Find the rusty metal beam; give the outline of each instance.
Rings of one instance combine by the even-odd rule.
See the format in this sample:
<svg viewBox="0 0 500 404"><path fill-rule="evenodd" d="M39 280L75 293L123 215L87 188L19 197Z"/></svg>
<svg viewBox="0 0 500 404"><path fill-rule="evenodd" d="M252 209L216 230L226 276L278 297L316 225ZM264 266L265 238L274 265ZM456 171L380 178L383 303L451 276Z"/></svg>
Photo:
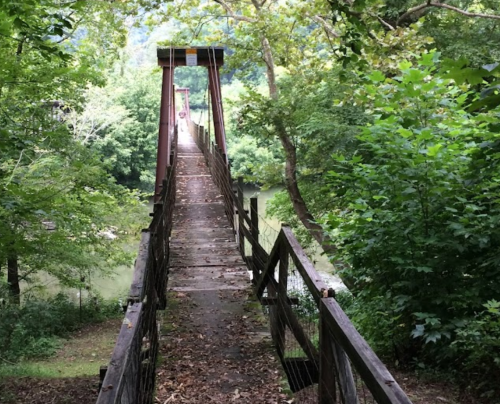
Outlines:
<svg viewBox="0 0 500 404"><path fill-rule="evenodd" d="M171 143L170 138L173 128L175 109L173 98L173 78L174 66L163 66L162 88L160 112L160 120L158 141L156 175L154 202L158 201L161 190L162 182L164 178L167 166L169 165L170 147Z"/></svg>
<svg viewBox="0 0 500 404"><path fill-rule="evenodd" d="M209 66L214 59L216 65L221 66L224 64L224 49L221 47L199 47L181 48L159 47L157 49L158 64L161 66L166 66L170 65L170 57L172 56L174 66L186 66L186 49L196 50L197 56L197 66ZM171 56L171 51L173 52Z"/></svg>
<svg viewBox="0 0 500 404"><path fill-rule="evenodd" d="M222 99L220 77L219 71L220 67L219 65L211 65L208 67L209 79L209 86L211 99L214 128L214 132L216 143L222 151L222 153L227 154L226 147L226 141L224 123Z"/></svg>

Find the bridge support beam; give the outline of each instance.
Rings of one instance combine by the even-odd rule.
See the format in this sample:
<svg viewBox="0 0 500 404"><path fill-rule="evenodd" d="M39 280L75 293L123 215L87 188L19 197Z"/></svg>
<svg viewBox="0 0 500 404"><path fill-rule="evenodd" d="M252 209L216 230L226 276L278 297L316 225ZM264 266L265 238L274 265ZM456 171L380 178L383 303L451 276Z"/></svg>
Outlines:
<svg viewBox="0 0 500 404"><path fill-rule="evenodd" d="M173 85L174 65L164 65L163 67L162 90L160 112L160 119L158 143L155 190L154 201L157 202L161 192L162 182L166 173L166 169L170 164L170 151L171 143L170 138L173 134L175 123L175 114L174 91Z"/></svg>
<svg viewBox="0 0 500 404"><path fill-rule="evenodd" d="M204 66L208 68L208 75L212 106L212 110L215 132L215 141L224 156L224 162L227 167L226 146L222 102L220 75L219 69L224 63L224 50L220 47L195 47L187 48L159 47L157 51L158 63L163 69L162 94L160 112L160 124L157 157L157 163L154 201L158 202L167 166L171 164L169 160L171 145L176 121L174 81L174 70L176 66ZM189 108L188 89L185 89L184 108L189 117Z"/></svg>
<svg viewBox="0 0 500 404"><path fill-rule="evenodd" d="M220 77L220 66L211 63L208 68L209 87L210 91L213 117L215 141L224 154L227 154L225 138L224 121L223 114L222 99Z"/></svg>

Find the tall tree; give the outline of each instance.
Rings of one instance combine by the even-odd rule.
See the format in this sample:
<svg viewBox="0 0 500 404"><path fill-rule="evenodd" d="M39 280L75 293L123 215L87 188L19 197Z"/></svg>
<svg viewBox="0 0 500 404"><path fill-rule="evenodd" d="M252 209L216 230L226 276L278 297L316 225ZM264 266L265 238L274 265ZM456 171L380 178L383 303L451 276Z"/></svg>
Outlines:
<svg viewBox="0 0 500 404"><path fill-rule="evenodd" d="M74 283L79 270L89 271L95 268L107 268L123 254L100 235L101 226L109 225L109 210L129 207L131 200L126 193L115 185L93 153L76 140L61 119L67 109L77 108L83 91L88 83L101 83L100 73L112 51L115 42L125 32L119 28L121 18L110 12L114 7L108 3L79 1L64 3L50 0L38 1L0 2L0 48L2 55L0 62L0 192L0 263L8 263L8 282L13 301L19 302L19 282L42 270L49 272L67 284ZM102 36L95 34L96 21L102 22Z"/></svg>

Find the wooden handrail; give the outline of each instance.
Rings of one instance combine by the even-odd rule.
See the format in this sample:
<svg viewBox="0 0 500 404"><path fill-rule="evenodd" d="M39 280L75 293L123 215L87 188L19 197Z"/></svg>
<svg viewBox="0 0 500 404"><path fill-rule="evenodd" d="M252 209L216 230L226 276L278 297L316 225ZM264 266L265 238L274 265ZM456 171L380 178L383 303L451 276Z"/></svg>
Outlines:
<svg viewBox="0 0 500 404"><path fill-rule="evenodd" d="M139 336L143 310L143 303L134 303L128 307L126 315L121 327L113 353L107 370L105 375L97 402L97 404L113 404L121 402L121 396L125 386L123 382L130 361L135 359L130 356L132 346L134 342Z"/></svg>
<svg viewBox="0 0 500 404"><path fill-rule="evenodd" d="M166 308L166 287L168 276L169 249L168 242L171 233L173 212L175 203L177 159L177 129L174 136L170 158L171 165L166 168L159 199L155 204L150 226L142 232L138 255L134 265L134 271L128 299L128 309L109 364L103 377L97 403L102 404L132 403L137 404L151 404L154 396L154 380L156 360L158 349L158 329L156 321L156 310ZM143 379L149 379L150 383L145 384Z"/></svg>
<svg viewBox="0 0 500 404"><path fill-rule="evenodd" d="M284 244L292 259L295 265L305 282L317 305L322 297L328 296L328 287L316 270L313 264L311 263L302 247L293 234L293 233L289 227L283 226L281 231L283 235Z"/></svg>
<svg viewBox="0 0 500 404"><path fill-rule="evenodd" d="M332 298L322 298L320 304L321 321L328 327L329 331L335 340L342 348L345 352L376 400L380 404L392 404L396 403L407 404L411 404L411 402L387 369L353 325L336 301Z"/></svg>

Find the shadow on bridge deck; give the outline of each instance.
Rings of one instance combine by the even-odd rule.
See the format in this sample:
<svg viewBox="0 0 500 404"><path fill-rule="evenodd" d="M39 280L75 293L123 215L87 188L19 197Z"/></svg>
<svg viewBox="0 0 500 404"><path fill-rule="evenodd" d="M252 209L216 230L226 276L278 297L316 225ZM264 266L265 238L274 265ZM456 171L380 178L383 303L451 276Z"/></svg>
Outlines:
<svg viewBox="0 0 500 404"><path fill-rule="evenodd" d="M238 250L232 229L225 214L223 200L205 164L205 160L182 121L179 127L177 190L173 230L170 244L171 252L169 283L170 300L166 315L170 324L164 325L160 350L163 360L158 370L157 389L157 398L160 403L173 402L203 403L208 402L227 403L235 401L242 403L285 403L288 397L280 392L283 378L278 361L274 353L267 327L259 316L260 305L251 305L252 291L247 269Z"/></svg>

